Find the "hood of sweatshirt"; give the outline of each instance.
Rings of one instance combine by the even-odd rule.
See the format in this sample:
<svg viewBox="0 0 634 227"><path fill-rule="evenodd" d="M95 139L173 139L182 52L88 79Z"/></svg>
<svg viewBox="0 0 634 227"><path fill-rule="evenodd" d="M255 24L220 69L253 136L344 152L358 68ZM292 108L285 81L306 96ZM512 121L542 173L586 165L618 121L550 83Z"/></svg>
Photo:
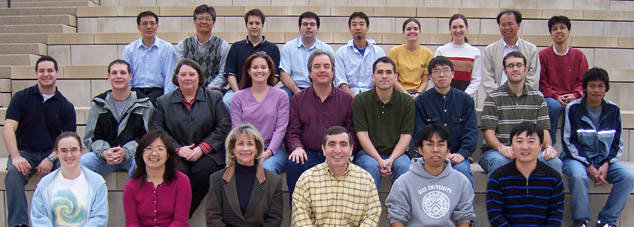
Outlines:
<svg viewBox="0 0 634 227"><path fill-rule="evenodd" d="M424 166L424 161L422 157L418 157L420 158L415 158L411 160L411 165L410 163L409 171L424 178L435 179L443 178L446 177L451 174L452 170L452 166L450 163L449 159L445 159L444 162L444 168L442 172L437 176L432 175L425 171Z"/></svg>

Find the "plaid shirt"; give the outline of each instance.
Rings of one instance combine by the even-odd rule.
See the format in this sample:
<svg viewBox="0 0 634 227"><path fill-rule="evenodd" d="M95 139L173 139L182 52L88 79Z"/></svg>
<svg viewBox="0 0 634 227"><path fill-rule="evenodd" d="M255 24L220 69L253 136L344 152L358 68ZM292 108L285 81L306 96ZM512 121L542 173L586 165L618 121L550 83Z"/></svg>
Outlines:
<svg viewBox="0 0 634 227"><path fill-rule="evenodd" d="M373 178L363 169L355 165L350 163L346 172L341 177L335 177L325 161L324 163L317 165L303 173L297 182L295 190L292 197L292 226L369 226L373 227L377 226L381 212L381 205Z"/></svg>

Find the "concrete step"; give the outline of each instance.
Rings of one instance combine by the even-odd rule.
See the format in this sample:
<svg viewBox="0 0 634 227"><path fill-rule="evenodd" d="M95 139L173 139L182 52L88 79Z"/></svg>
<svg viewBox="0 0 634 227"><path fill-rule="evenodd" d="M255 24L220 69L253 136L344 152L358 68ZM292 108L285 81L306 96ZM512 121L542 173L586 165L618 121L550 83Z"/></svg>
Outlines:
<svg viewBox="0 0 634 227"><path fill-rule="evenodd" d="M0 25L17 25L40 24L63 24L71 26L76 28L76 19L74 16L66 15L25 15L23 16L0 16Z"/></svg>
<svg viewBox="0 0 634 227"><path fill-rule="evenodd" d="M15 33L11 34L4 33L0 34L0 43L43 43L43 44L47 43L47 34L39 33L18 33L20 34Z"/></svg>
<svg viewBox="0 0 634 227"><path fill-rule="evenodd" d="M47 55L47 45L38 43L34 43L14 44L8 43L6 44L0 43L0 54L24 54L43 55Z"/></svg>
<svg viewBox="0 0 634 227"><path fill-rule="evenodd" d="M39 7L37 8L20 8L0 9L0 16L5 16L26 15L69 15L76 16L76 7Z"/></svg>
<svg viewBox="0 0 634 227"><path fill-rule="evenodd" d="M23 65L34 66L40 56L36 55L28 54L3 54L5 55L0 55L0 66L7 65L11 66L18 65Z"/></svg>
<svg viewBox="0 0 634 227"><path fill-rule="evenodd" d="M80 1L74 0L62 1L58 0L54 1L17 1L17 2L12 0L11 3L11 7L14 8L29 8L52 7L85 7L90 6L89 2L87 1ZM6 7L6 2L0 3Z"/></svg>
<svg viewBox="0 0 634 227"><path fill-rule="evenodd" d="M0 25L0 33L72 33L76 32L76 28L68 25L62 24L47 24L43 25L33 24L27 25Z"/></svg>

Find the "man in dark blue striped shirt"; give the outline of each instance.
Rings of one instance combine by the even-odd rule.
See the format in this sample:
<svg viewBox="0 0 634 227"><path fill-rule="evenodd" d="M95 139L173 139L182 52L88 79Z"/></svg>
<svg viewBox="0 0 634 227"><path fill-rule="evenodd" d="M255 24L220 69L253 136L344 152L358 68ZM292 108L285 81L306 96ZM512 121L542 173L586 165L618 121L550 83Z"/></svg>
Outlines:
<svg viewBox="0 0 634 227"><path fill-rule="evenodd" d="M543 130L533 123L523 122L511 129L511 146L514 157L513 161L495 170L490 176L487 187L487 212L491 226L561 226L564 208L564 197L563 182L561 176L558 172L537 159L544 137Z"/></svg>

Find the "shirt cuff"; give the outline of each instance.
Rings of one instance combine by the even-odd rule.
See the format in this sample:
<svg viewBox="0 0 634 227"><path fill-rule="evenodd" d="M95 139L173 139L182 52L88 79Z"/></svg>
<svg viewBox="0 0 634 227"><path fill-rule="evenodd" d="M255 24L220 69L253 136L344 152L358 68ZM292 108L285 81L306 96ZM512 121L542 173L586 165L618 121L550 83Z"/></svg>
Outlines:
<svg viewBox="0 0 634 227"><path fill-rule="evenodd" d="M214 150L213 149L207 142L203 142L199 144L198 147L200 147L205 154L209 154L209 153Z"/></svg>

